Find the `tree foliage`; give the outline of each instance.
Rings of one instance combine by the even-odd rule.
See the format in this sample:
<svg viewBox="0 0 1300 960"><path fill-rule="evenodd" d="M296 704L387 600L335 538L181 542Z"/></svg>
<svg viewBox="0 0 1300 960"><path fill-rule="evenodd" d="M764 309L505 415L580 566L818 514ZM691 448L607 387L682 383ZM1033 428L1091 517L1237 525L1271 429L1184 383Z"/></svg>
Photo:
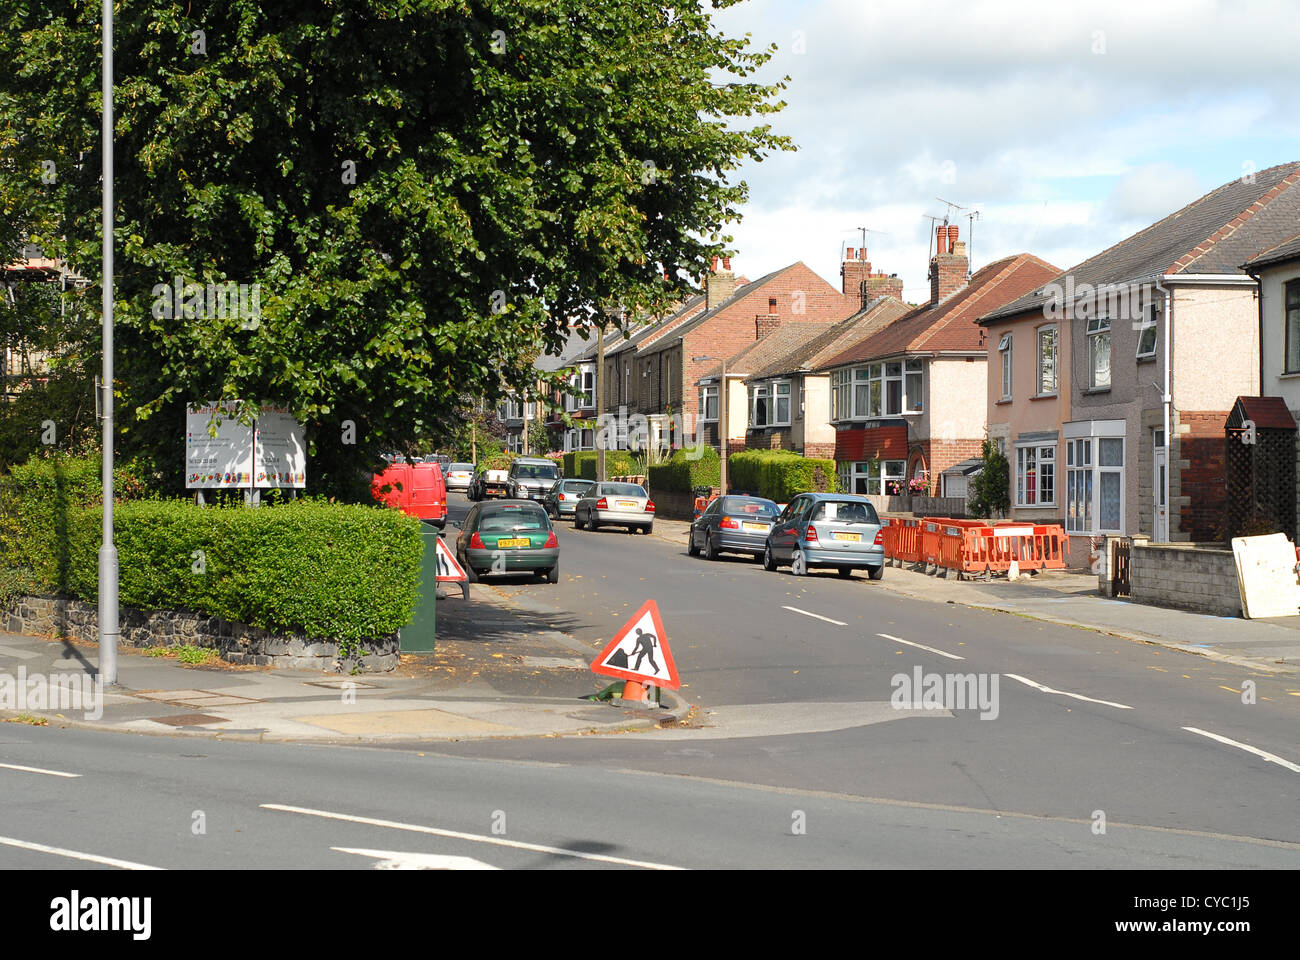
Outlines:
<svg viewBox="0 0 1300 960"><path fill-rule="evenodd" d="M222 398L287 403L307 426L315 477L356 471L373 453L432 436L468 394L494 400L502 387L523 384L538 350L560 348L569 320L601 323L615 302L635 313L680 296L730 238L722 233L748 195L737 164L791 145L764 122L785 83L759 84L751 75L772 53L720 34L695 0L342 0L321 4L268 0L122 0L115 6L118 395L123 445L178 458L184 403ZM0 12L0 137L9 155L0 172L0 206L23 214L34 242L93 278L100 272L100 4L94 0L11 0ZM166 305L156 287L180 282L256 284L259 315L213 316L211 297ZM344 419L357 424L356 446L339 443Z"/></svg>
<svg viewBox="0 0 1300 960"><path fill-rule="evenodd" d="M971 480L968 505L972 516L978 518L1002 518L1010 511L1010 468L1008 460L991 438L986 437L982 444L981 454L983 462L982 470Z"/></svg>

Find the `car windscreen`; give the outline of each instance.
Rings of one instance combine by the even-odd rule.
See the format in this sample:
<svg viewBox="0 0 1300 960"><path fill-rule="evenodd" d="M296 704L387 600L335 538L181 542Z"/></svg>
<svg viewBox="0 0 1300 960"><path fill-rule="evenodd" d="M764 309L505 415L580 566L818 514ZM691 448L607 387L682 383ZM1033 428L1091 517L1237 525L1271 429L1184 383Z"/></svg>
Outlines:
<svg viewBox="0 0 1300 960"><path fill-rule="evenodd" d="M537 508L529 508L521 506L503 506L497 509L480 513L477 531L488 532L547 529L549 525L545 512Z"/></svg>
<svg viewBox="0 0 1300 960"><path fill-rule="evenodd" d="M546 479L553 480L558 478L558 468L553 464L516 464L514 472L515 477L521 479Z"/></svg>
<svg viewBox="0 0 1300 960"><path fill-rule="evenodd" d="M727 497L722 499L719 508L721 513L729 515L746 515L767 518L774 518L781 512L774 502L760 498L738 497Z"/></svg>
<svg viewBox="0 0 1300 960"><path fill-rule="evenodd" d="M816 504L810 519L814 522L819 521L832 521L842 523L862 523L879 524L878 516L872 504L863 502L849 501L823 501Z"/></svg>
<svg viewBox="0 0 1300 960"><path fill-rule="evenodd" d="M646 497L646 492L640 485L627 483L606 483L600 485L600 495Z"/></svg>

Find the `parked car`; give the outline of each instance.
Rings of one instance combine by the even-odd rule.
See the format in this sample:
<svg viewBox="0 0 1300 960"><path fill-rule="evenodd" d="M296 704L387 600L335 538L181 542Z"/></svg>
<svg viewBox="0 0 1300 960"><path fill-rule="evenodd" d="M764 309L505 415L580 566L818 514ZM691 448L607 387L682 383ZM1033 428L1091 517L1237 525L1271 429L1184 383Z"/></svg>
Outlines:
<svg viewBox="0 0 1300 960"><path fill-rule="evenodd" d="M771 527L781 511L777 504L764 498L745 496L725 496L713 500L693 522L688 535L687 553L696 557L702 550L708 560L717 560L720 553L746 553L758 558L762 556Z"/></svg>
<svg viewBox="0 0 1300 960"><path fill-rule="evenodd" d="M506 497L508 493L507 470L490 470L480 468L471 485L468 495L471 500L479 501L489 497Z"/></svg>
<svg viewBox="0 0 1300 960"><path fill-rule="evenodd" d="M529 458L519 457L510 463L507 479L508 493L511 498L541 500L560 477L559 465L553 460L543 458Z"/></svg>
<svg viewBox="0 0 1300 960"><path fill-rule="evenodd" d="M638 484L619 482L603 482L594 484L592 489L575 505L574 528L597 530L603 524L626 526L629 532L637 530L647 534L652 533L655 507L644 488Z"/></svg>
<svg viewBox="0 0 1300 960"><path fill-rule="evenodd" d="M595 486L594 481L582 480L562 479L555 482L545 496L542 502L543 507L554 519L573 518L578 502Z"/></svg>
<svg viewBox="0 0 1300 960"><path fill-rule="evenodd" d="M452 462L446 472L446 485L449 490L457 490L468 491L474 477L474 464Z"/></svg>
<svg viewBox="0 0 1300 960"><path fill-rule="evenodd" d="M440 529L445 528L447 518L446 489L441 469L436 463L418 463L395 462L386 467L383 471L372 476L371 491L376 500L427 522Z"/></svg>
<svg viewBox="0 0 1300 960"><path fill-rule="evenodd" d="M475 582L484 574L531 572L544 577L551 583L557 583L559 574L559 544L549 517L540 505L529 501L507 500L498 502L477 504L471 508L461 527L456 543L457 556L470 581Z"/></svg>
<svg viewBox="0 0 1300 960"><path fill-rule="evenodd" d="M883 578L885 558L880 520L871 501L864 497L844 494L811 493L798 495L776 519L765 543L762 561L766 570L774 571L787 563L796 576L801 576L813 567L835 567L842 577L850 577L854 569L867 569L872 580Z"/></svg>

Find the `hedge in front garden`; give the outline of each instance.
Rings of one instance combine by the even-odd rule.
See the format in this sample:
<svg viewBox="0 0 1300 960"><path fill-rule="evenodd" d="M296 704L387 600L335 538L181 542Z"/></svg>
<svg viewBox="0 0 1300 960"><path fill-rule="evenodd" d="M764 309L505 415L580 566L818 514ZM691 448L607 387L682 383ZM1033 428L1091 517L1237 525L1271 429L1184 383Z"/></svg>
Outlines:
<svg viewBox="0 0 1300 960"><path fill-rule="evenodd" d="M678 450L665 462L648 467L647 480L651 491L691 492L697 487L716 487L720 481L720 458L718 452L710 447L704 447L700 456L692 460L687 450Z"/></svg>
<svg viewBox="0 0 1300 960"><path fill-rule="evenodd" d="M752 492L779 503L784 503L803 492L838 492L839 486L834 460L807 458L793 451L783 450L754 450L732 454L728 460L728 485L730 489Z"/></svg>
<svg viewBox="0 0 1300 960"><path fill-rule="evenodd" d="M392 509L308 500L251 508L240 506L202 508L182 500L143 500L116 503L114 528L120 568L120 603L135 608L193 611L282 633L303 632L309 639L336 642L345 647L393 633L412 619L423 549L420 522ZM0 477L0 566L24 571L41 590L97 602L97 562L102 520L98 481L86 467L69 464L56 471L44 467Z"/></svg>
<svg viewBox="0 0 1300 960"><path fill-rule="evenodd" d="M634 475L637 471L637 461L635 456L627 451L608 450L605 454L606 470L606 477L625 476ZM596 453L583 452L577 462L580 472L574 477L593 481L597 479L597 462ZM566 471L566 477L570 476Z"/></svg>

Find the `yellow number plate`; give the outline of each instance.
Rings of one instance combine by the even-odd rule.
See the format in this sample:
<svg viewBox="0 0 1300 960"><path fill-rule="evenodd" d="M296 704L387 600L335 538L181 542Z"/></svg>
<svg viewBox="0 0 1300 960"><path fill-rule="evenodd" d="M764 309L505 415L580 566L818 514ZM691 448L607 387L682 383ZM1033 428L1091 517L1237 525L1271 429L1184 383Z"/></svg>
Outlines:
<svg viewBox="0 0 1300 960"><path fill-rule="evenodd" d="M764 532L769 528L765 525L760 523L747 522L743 522L741 527L745 530Z"/></svg>
<svg viewBox="0 0 1300 960"><path fill-rule="evenodd" d="M530 545L530 540L527 538L502 538L497 540L497 546L501 548L510 547L526 547Z"/></svg>
<svg viewBox="0 0 1300 960"><path fill-rule="evenodd" d="M634 508L638 505L635 501L621 500L616 502L619 507L627 507Z"/></svg>
<svg viewBox="0 0 1300 960"><path fill-rule="evenodd" d="M861 542L861 535L856 533L835 532L833 535L833 539L841 541L856 542Z"/></svg>

